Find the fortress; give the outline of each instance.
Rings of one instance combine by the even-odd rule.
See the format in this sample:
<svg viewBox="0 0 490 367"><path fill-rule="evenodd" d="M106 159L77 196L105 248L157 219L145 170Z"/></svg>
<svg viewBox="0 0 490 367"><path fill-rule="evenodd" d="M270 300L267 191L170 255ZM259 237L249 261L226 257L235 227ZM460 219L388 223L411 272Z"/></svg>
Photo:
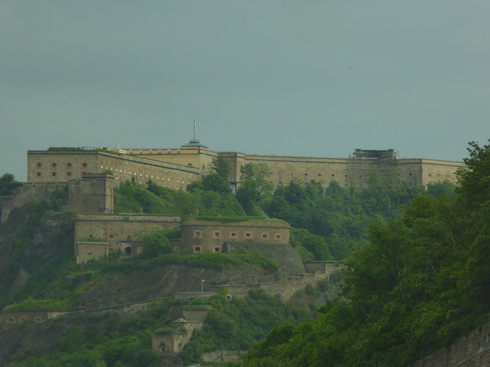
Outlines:
<svg viewBox="0 0 490 367"><path fill-rule="evenodd" d="M137 237L138 233L148 227L167 229L182 227L182 239L174 242L174 250L188 253L233 251L242 241L249 244L268 243L275 246L289 243L289 227L287 223L272 222L208 223L201 221L182 223L179 216L124 214L115 216L113 209L114 187L128 179L145 186L150 180L158 185L175 189L186 189L187 185L212 172L212 162L219 155L229 160L232 169L227 180L235 187L240 185L242 167L248 164L265 164L270 171L270 182L275 186L286 185L292 181L301 183L318 182L325 187L334 181L343 186L363 188L367 186L370 173L375 168L382 177L389 178L412 185L426 185L433 182L449 181L455 183L457 179L456 171L464 165L458 162L423 159L399 159L394 150L355 150L350 158L324 158L252 155L236 152L213 152L194 139L179 148L138 148L124 149L51 148L41 151L28 151L28 182L18 189L14 197L2 199L2 222L13 208L34 200L48 200L53 192L66 189L68 193L68 209L78 211L75 230L77 262L81 263L106 256L117 250L131 256L142 252L141 242Z"/></svg>
<svg viewBox="0 0 490 367"><path fill-rule="evenodd" d="M274 185L286 185L293 180L304 184L315 181L326 187L333 181L344 187L351 186L361 188L366 187L370 173L375 166L382 177L392 177L396 180L406 182L411 185L448 181L456 183L456 170L464 165L460 162L448 161L419 158L399 158L393 149L383 150L368 150L356 149L349 158L294 157L288 156L250 155L237 152L216 152L210 150L196 140L191 140L189 144L176 148L130 148L126 149L52 148L43 151L35 150L28 151L28 182L67 182L71 180L81 179L84 173L111 173L115 181L134 180L140 184L145 184L150 180L161 186L177 189L185 189L188 184L210 173L213 159L219 156L225 157L230 163L232 168L228 180L235 187L241 182L241 168L247 164L264 163L270 171L270 182Z"/></svg>

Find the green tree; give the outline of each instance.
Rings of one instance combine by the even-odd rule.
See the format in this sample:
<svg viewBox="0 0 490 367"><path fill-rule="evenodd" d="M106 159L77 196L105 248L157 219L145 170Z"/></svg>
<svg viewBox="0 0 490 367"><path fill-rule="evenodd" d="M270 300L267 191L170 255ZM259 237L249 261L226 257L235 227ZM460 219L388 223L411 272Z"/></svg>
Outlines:
<svg viewBox="0 0 490 367"><path fill-rule="evenodd" d="M2 196L11 195L14 189L20 186L22 186L22 183L15 180L13 175L9 173L5 173L1 178L0 176L0 196Z"/></svg>
<svg viewBox="0 0 490 367"><path fill-rule="evenodd" d="M143 242L143 251L140 256L143 258L153 258L161 255L168 254L174 252L169 240L166 235L166 231L159 228L150 227L145 230L139 233L138 236Z"/></svg>
<svg viewBox="0 0 490 367"><path fill-rule="evenodd" d="M232 169L230 161L223 156L222 155L218 155L218 156L214 158L211 165L211 169L218 175L226 181L228 181Z"/></svg>

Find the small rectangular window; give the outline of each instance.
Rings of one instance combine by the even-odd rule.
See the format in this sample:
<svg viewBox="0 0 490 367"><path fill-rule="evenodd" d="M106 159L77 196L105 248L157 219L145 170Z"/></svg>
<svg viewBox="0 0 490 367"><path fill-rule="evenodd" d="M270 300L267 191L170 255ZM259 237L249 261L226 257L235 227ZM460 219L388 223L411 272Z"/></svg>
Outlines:
<svg viewBox="0 0 490 367"><path fill-rule="evenodd" d="M194 249L195 254L196 253L201 252L201 247L199 246L195 246Z"/></svg>
<svg viewBox="0 0 490 367"><path fill-rule="evenodd" d="M87 163L83 163L82 166L83 168L87 168L88 167Z"/></svg>
<svg viewBox="0 0 490 367"><path fill-rule="evenodd" d="M57 164L56 163L52 163L52 167L55 168L56 168Z"/></svg>
<svg viewBox="0 0 490 367"><path fill-rule="evenodd" d="M53 177L56 176L56 172L52 172L52 175Z"/></svg>
<svg viewBox="0 0 490 367"><path fill-rule="evenodd" d="M201 239L202 237L202 231L198 230L196 230L195 232L194 230L194 235L193 237L197 239Z"/></svg>
<svg viewBox="0 0 490 367"><path fill-rule="evenodd" d="M42 163L37 163L37 166L38 168L42 167Z"/></svg>
<svg viewBox="0 0 490 367"><path fill-rule="evenodd" d="M277 240L281 240L282 239L282 235L280 233L276 233L275 235L275 239Z"/></svg>
<svg viewBox="0 0 490 367"><path fill-rule="evenodd" d="M219 247L214 247L214 252L219 253L217 252L221 252L221 248Z"/></svg>
<svg viewBox="0 0 490 367"><path fill-rule="evenodd" d="M262 233L261 236L262 239L268 239L269 238L269 234L267 233Z"/></svg>
<svg viewBox="0 0 490 367"><path fill-rule="evenodd" d="M233 231L229 233L229 237L232 238L236 238L238 237L238 233L235 231Z"/></svg>
<svg viewBox="0 0 490 367"><path fill-rule="evenodd" d="M72 176L72 172L67 172L67 176L70 176L68 177Z"/></svg>
<svg viewBox="0 0 490 367"><path fill-rule="evenodd" d="M213 237L214 239L218 239L221 238L221 232L219 231L213 231Z"/></svg>
<svg viewBox="0 0 490 367"><path fill-rule="evenodd" d="M72 163L67 163L67 167L70 168L72 167Z"/></svg>
<svg viewBox="0 0 490 367"><path fill-rule="evenodd" d="M37 172L37 176L41 176L41 172Z"/></svg>
<svg viewBox="0 0 490 367"><path fill-rule="evenodd" d="M252 238L252 232L245 232L245 238Z"/></svg>

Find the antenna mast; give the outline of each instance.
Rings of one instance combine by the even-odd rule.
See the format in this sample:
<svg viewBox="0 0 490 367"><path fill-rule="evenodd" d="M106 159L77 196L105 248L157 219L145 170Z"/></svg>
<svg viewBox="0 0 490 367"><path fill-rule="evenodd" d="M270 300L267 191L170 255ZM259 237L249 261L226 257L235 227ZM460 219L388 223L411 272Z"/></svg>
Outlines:
<svg viewBox="0 0 490 367"><path fill-rule="evenodd" d="M196 121L194 118L194 133L193 138L194 139L190 140L189 144L192 145L198 145L200 144L199 140L196 139Z"/></svg>
<svg viewBox="0 0 490 367"><path fill-rule="evenodd" d="M194 118L194 139L192 140L196 141L196 121Z"/></svg>

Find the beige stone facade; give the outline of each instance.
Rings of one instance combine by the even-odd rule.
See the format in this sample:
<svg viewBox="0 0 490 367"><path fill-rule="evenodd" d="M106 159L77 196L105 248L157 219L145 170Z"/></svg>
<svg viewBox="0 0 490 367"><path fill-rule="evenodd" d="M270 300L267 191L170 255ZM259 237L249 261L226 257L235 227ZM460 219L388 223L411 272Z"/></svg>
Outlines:
<svg viewBox="0 0 490 367"><path fill-rule="evenodd" d="M289 241L289 236L290 226L286 222L278 220L245 221L235 222L225 222L202 220L190 220L182 224L182 233L180 251L189 253L212 252L223 252L225 243L229 242L272 243L288 245Z"/></svg>
<svg viewBox="0 0 490 367"><path fill-rule="evenodd" d="M81 179L84 173L104 173L108 172L112 175L115 182L133 180L139 184L146 184L150 179L158 185L175 189L185 188L190 183L200 179L200 172L198 168L129 155L101 150L78 150L72 151L49 150L45 151L28 151L28 182L66 182L76 179Z"/></svg>
<svg viewBox="0 0 490 367"><path fill-rule="evenodd" d="M366 187L371 170L376 167L381 176L391 176L399 181L404 181L412 185L446 181L457 183L456 170L464 165L460 162L425 159L409 159L397 157L394 150L366 150L356 149L352 156L347 158L307 157L252 155L236 152L217 152L209 150L206 146L197 143L180 146L180 148L136 148L105 150L66 150L28 151L28 182L60 182L81 178L83 173L94 172L94 173L111 172L116 182L134 179L137 183L146 184L150 179L159 185L175 189L184 188L190 183L211 172L211 166L214 158L220 155L230 160L232 170L228 179L234 185L241 181L241 168L249 163L265 163L271 172L270 181L275 185L286 185L293 181L305 184L313 181L321 183L326 188L333 180L343 186Z"/></svg>
<svg viewBox="0 0 490 367"><path fill-rule="evenodd" d="M114 199L114 181L111 176L103 173L99 174L88 173L84 173L81 180L70 180L68 186L69 191L68 200L68 209L77 211L80 213L94 213L109 214L113 213Z"/></svg>
<svg viewBox="0 0 490 367"><path fill-rule="evenodd" d="M120 251L124 254L129 255L138 255L142 250L138 236L142 231L150 229L171 229L180 226L181 220L179 216L167 215L139 215L135 214L121 215L113 214L99 215L93 214L91 215L78 215L75 224L75 231L77 263L83 263L93 259L97 260L115 251Z"/></svg>

